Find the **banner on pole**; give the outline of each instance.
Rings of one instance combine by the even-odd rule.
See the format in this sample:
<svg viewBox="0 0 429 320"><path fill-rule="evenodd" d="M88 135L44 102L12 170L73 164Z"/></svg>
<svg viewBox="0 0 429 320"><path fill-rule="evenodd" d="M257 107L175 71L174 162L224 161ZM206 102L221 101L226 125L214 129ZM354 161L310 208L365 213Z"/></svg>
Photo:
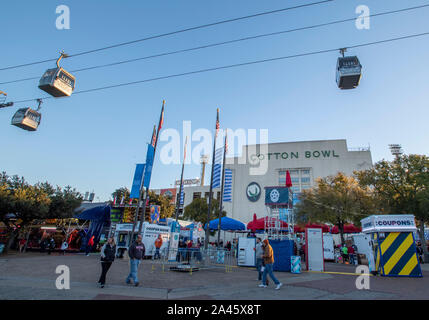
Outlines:
<svg viewBox="0 0 429 320"><path fill-rule="evenodd" d="M138 199L140 194L140 190L142 183L141 184L142 181L144 172L145 164L137 164L136 167L133 182L131 190L130 197L132 199Z"/></svg>
<svg viewBox="0 0 429 320"><path fill-rule="evenodd" d="M147 153L145 169L144 176L144 186L145 188L149 188L152 170L154 158L154 148L150 143L148 146Z"/></svg>

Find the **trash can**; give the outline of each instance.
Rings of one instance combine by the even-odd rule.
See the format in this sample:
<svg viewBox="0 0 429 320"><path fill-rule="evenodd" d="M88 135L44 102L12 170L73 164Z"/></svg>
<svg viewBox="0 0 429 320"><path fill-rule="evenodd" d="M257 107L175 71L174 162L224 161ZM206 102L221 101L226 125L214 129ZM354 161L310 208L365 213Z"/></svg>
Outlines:
<svg viewBox="0 0 429 320"><path fill-rule="evenodd" d="M0 254L2 254L5 246L4 244L0 244Z"/></svg>

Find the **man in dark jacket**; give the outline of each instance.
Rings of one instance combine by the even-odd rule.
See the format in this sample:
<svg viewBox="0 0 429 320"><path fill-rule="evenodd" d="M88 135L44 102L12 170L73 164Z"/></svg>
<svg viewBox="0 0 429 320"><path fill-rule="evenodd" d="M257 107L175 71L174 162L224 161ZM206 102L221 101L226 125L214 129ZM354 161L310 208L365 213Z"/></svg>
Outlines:
<svg viewBox="0 0 429 320"><path fill-rule="evenodd" d="M138 276L138 267L140 263L141 259L143 259L145 254L145 247L142 241L142 236L138 234L136 242L133 243L130 247L128 252L130 259L130 273L126 279L126 283L129 284L131 283L131 279L133 279L135 287L139 285Z"/></svg>

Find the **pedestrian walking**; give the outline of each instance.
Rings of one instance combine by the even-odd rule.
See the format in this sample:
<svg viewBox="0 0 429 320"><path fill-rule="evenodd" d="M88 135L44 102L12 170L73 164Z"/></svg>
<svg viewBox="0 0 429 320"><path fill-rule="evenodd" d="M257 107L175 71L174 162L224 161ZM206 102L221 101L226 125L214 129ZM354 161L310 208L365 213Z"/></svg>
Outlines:
<svg viewBox="0 0 429 320"><path fill-rule="evenodd" d="M145 247L142 241L142 236L139 234L137 237L136 241L131 245L128 251L128 252L130 259L130 272L127 278L126 277L126 282L127 284L131 284L131 280L133 280L135 286L139 286L138 273L138 269L141 259L143 259L145 255Z"/></svg>
<svg viewBox="0 0 429 320"><path fill-rule="evenodd" d="M91 252L94 245L94 240L95 236L93 235L89 240L86 247L86 256L89 256L90 251Z"/></svg>
<svg viewBox="0 0 429 320"><path fill-rule="evenodd" d="M99 279L98 283L102 289L103 288L104 288L106 280L106 275L112 264L115 259L116 251L116 246L115 242L114 237L110 237L106 243L105 243L101 249L100 254L101 252L101 262L102 272Z"/></svg>
<svg viewBox="0 0 429 320"><path fill-rule="evenodd" d="M256 268L258 272L258 281L262 281L262 273L261 269L263 264L263 252L264 254L263 245L261 240L262 239L258 237L256 240L255 252L256 260Z"/></svg>
<svg viewBox="0 0 429 320"><path fill-rule="evenodd" d="M51 253L55 248L56 244L55 243L55 239L54 241L53 237L51 237L48 242L48 255L51 255Z"/></svg>
<svg viewBox="0 0 429 320"><path fill-rule="evenodd" d="M343 258L342 261L343 259L342 263L344 264L348 259L348 250L346 245L344 243L341 248L342 258Z"/></svg>
<svg viewBox="0 0 429 320"><path fill-rule="evenodd" d="M160 249L163 243L163 241L161 235L162 234L159 234L157 239L155 241L155 250L156 250L155 252L154 259L160 259Z"/></svg>
<svg viewBox="0 0 429 320"><path fill-rule="evenodd" d="M419 260L420 263L424 263L423 258L423 249L421 245L421 242L418 242L416 248L417 253Z"/></svg>
<svg viewBox="0 0 429 320"><path fill-rule="evenodd" d="M265 239L263 242L263 247L264 251L263 255L264 263L265 264L263 273L262 278L262 282L259 286L259 287L266 288L267 275L269 275L276 285L276 290L280 289L282 285L282 283L275 277L273 273L273 269L274 259L273 250L269 243L269 239Z"/></svg>
<svg viewBox="0 0 429 320"><path fill-rule="evenodd" d="M346 249L348 250L349 261L351 265L355 265L355 251L352 245Z"/></svg>
<svg viewBox="0 0 429 320"><path fill-rule="evenodd" d="M19 253L22 253L24 250L26 244L26 240L27 239L23 238L21 240L20 238L19 245Z"/></svg>
<svg viewBox="0 0 429 320"><path fill-rule="evenodd" d="M69 245L65 238L61 246L61 250L63 254L64 255L65 255L67 248L68 250Z"/></svg>

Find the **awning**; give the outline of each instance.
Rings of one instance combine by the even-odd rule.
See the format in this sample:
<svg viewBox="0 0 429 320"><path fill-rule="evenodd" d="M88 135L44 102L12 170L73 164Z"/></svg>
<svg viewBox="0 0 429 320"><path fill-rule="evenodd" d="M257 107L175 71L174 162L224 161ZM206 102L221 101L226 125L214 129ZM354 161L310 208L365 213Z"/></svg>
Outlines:
<svg viewBox="0 0 429 320"><path fill-rule="evenodd" d="M222 217L221 220L221 230L226 231L234 231L245 230L246 228L245 224L237 220L235 220L231 218L226 217ZM211 230L218 230L219 219L215 219L209 222L210 231ZM206 223L205 228L206 229L207 228L207 224Z"/></svg>
<svg viewBox="0 0 429 320"><path fill-rule="evenodd" d="M100 206L94 207L90 209L85 210L75 217L76 218L80 220L101 221L109 221L110 219L110 205L102 205Z"/></svg>

